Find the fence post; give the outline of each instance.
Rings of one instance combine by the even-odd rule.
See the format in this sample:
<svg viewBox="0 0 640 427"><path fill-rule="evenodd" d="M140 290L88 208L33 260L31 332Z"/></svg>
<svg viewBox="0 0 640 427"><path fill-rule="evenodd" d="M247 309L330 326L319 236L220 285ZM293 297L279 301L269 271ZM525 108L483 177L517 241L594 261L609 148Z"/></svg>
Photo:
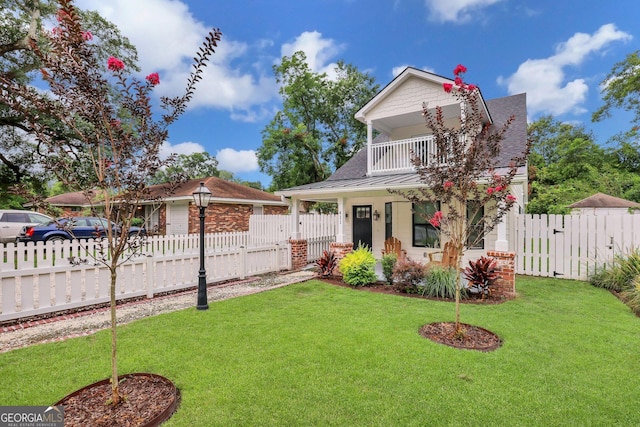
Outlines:
<svg viewBox="0 0 640 427"><path fill-rule="evenodd" d="M148 256L146 262L146 272L145 277L147 294L147 298L152 299L154 296L154 292L153 285L155 282L154 277L155 279L155 267L156 263L154 262L155 257Z"/></svg>
<svg viewBox="0 0 640 427"><path fill-rule="evenodd" d="M247 252L245 246L240 246L239 251L239 271L240 279L242 280L246 278L246 267L247 261L246 263Z"/></svg>

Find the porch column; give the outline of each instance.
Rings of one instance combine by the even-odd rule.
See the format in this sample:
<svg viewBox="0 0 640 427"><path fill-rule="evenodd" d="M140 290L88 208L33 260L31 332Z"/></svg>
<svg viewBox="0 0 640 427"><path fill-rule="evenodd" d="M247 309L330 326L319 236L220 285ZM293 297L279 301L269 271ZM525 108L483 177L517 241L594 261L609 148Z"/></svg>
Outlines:
<svg viewBox="0 0 640 427"><path fill-rule="evenodd" d="M371 121L367 121L367 175L368 177L371 173L372 167L372 149L373 129L372 123Z"/></svg>
<svg viewBox="0 0 640 427"><path fill-rule="evenodd" d="M503 252L508 251L509 247L509 243L507 239L507 235L506 218L511 213L507 212L502 218L498 224L496 225L497 237L495 244L495 251ZM502 210L504 207L504 203L500 202L499 206Z"/></svg>
<svg viewBox="0 0 640 427"><path fill-rule="evenodd" d="M345 198L340 196L337 200L337 206L339 222L336 237L336 242L341 243L345 242L345 224L346 226L345 217Z"/></svg>
<svg viewBox="0 0 640 427"><path fill-rule="evenodd" d="M507 238L506 216L498 223L496 228L497 232L497 239L495 243L495 251L501 252L505 252L509 250L509 244Z"/></svg>
<svg viewBox="0 0 640 427"><path fill-rule="evenodd" d="M291 240L300 240L301 236L299 229L299 199L295 198L292 198L291 215Z"/></svg>

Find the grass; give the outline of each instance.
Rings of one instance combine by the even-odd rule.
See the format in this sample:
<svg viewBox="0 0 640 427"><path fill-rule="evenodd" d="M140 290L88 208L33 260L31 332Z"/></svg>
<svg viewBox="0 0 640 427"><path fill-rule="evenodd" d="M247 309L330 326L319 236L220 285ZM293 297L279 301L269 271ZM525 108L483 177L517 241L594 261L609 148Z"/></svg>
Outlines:
<svg viewBox="0 0 640 427"><path fill-rule="evenodd" d="M141 320L119 328L120 372L153 372L171 378L182 391L182 404L166 426L316 426L401 426L448 425L463 426L578 425L603 426L640 424L635 398L640 392L640 319L608 292L577 281L518 277L518 299L499 305L462 305L462 321L489 329L503 337L504 345L495 352L485 353L453 349L422 338L417 331L424 323L453 320L454 304L363 292L312 281L258 294L211 304L207 312L191 309ZM76 389L109 376L109 334L105 331L92 336L25 348L0 355L0 401L2 405L49 405Z"/></svg>

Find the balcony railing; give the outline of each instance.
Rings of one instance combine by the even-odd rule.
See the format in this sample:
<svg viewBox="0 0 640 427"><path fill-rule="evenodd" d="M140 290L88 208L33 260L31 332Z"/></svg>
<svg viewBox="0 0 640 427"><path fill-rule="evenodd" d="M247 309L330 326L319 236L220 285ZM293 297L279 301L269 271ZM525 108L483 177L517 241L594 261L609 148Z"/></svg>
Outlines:
<svg viewBox="0 0 640 427"><path fill-rule="evenodd" d="M411 153L418 156L425 163L435 160L436 146L433 136L422 136L408 139L372 144L369 159L369 174L374 175L393 173L404 173L416 171L411 161Z"/></svg>

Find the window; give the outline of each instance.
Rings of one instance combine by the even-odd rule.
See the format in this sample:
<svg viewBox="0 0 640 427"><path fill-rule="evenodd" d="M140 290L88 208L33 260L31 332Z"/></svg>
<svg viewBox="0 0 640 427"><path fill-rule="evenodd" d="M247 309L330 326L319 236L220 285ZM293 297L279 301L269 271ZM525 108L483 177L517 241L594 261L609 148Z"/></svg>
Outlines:
<svg viewBox="0 0 640 427"><path fill-rule="evenodd" d="M484 249L484 238L482 238L484 230L484 206L480 205L476 202L469 201L467 205L466 217L469 230L467 244L467 249Z"/></svg>
<svg viewBox="0 0 640 427"><path fill-rule="evenodd" d="M359 207L355 207L355 217L358 219L369 219L371 216L371 206L357 206Z"/></svg>
<svg viewBox="0 0 640 427"><path fill-rule="evenodd" d="M423 247L440 248L440 243L439 229L429 223L429 219L433 216L435 212L440 210L440 203L423 203L415 203L412 205L413 213L413 247Z"/></svg>
<svg viewBox="0 0 640 427"><path fill-rule="evenodd" d="M9 213L4 213L6 214L2 217L2 221L4 222L21 223L25 223L29 222L28 219L27 215L24 213L15 213L11 212Z"/></svg>

